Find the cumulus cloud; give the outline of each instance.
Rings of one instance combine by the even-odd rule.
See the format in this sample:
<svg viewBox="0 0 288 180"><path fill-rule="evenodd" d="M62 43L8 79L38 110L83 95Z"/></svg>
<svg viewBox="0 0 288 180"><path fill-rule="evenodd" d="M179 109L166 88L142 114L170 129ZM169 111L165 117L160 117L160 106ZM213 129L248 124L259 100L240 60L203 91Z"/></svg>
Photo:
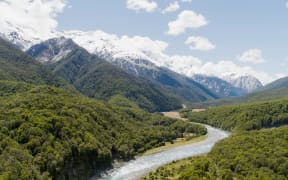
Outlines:
<svg viewBox="0 0 288 180"><path fill-rule="evenodd" d="M126 3L127 8L133 10L138 11L136 12L141 11L152 12L156 10L158 6L157 2L149 0L127 0Z"/></svg>
<svg viewBox="0 0 288 180"><path fill-rule="evenodd" d="M31 30L31 33L34 33L41 37L46 36L50 32L56 29L57 25L56 17L58 13L62 12L66 4L66 0L2 0L0 3L0 22L2 25L8 22L14 26L26 28ZM2 31L5 31L5 27L1 27Z"/></svg>
<svg viewBox="0 0 288 180"><path fill-rule="evenodd" d="M209 62L202 64L201 68L200 66L198 72L203 74L207 74L213 76L224 77L228 75L235 74L242 75L246 74L251 75L257 78L263 83L265 84L273 80L274 78L271 77L268 73L264 72L258 71L249 66L242 66L238 65L232 61L230 60L221 60L223 61L215 62Z"/></svg>
<svg viewBox="0 0 288 180"><path fill-rule="evenodd" d="M183 33L188 29L197 29L208 24L208 23L205 17L202 15L189 10L184 10L179 14L177 19L168 23L169 30L168 30L167 34L172 35L179 35Z"/></svg>
<svg viewBox="0 0 288 180"><path fill-rule="evenodd" d="M189 36L185 42L186 46L187 44L191 50L195 50L206 51L212 50L216 48L216 46L207 39L208 38L197 36L190 36L190 38Z"/></svg>
<svg viewBox="0 0 288 180"><path fill-rule="evenodd" d="M173 12L177 11L180 7L179 3L177 2L179 1L176 1L171 3L168 5L169 6L165 8L162 12L162 14L170 13Z"/></svg>
<svg viewBox="0 0 288 180"><path fill-rule="evenodd" d="M265 61L262 55L262 51L259 49L251 49L249 50L248 50L244 52L239 56L238 55L238 60L242 62L257 64L264 63Z"/></svg>
<svg viewBox="0 0 288 180"><path fill-rule="evenodd" d="M168 43L164 42L165 41L151 40L150 38L146 37L137 36L131 37L127 36L123 36L119 38L120 43L125 46L128 47L130 47L133 43L133 47L143 52L147 51L148 52L157 53L165 51L165 50L168 46Z"/></svg>

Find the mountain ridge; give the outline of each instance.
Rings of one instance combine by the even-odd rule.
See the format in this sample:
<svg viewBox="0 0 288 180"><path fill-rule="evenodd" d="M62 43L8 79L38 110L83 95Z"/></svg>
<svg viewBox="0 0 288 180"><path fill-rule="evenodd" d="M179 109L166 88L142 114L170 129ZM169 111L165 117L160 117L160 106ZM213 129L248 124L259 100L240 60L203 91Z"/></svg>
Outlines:
<svg viewBox="0 0 288 180"><path fill-rule="evenodd" d="M55 38L57 39L51 39L30 48L27 52L29 54L35 58L41 60L46 58L45 64L51 69L53 73L65 79L66 80L82 93L90 97L107 101L112 97L119 94L137 103L141 107L149 111L166 111L182 107L180 101L160 87L146 80L139 77L135 77L127 73L121 69L98 57L98 56L91 54L83 48L74 43L71 39ZM62 59L54 60L58 56L63 57ZM63 51L65 56L60 55ZM70 51L68 54L64 52ZM62 43L57 43L58 40ZM56 51L60 54L55 54Z"/></svg>

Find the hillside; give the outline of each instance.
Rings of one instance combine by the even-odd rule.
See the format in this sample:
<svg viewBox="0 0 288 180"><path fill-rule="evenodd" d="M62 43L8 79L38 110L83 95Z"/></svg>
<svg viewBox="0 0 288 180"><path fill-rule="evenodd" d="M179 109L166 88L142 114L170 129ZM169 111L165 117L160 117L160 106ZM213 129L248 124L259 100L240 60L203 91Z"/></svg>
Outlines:
<svg viewBox="0 0 288 180"><path fill-rule="evenodd" d="M35 84L44 84L51 85L59 87L67 86L65 82L51 73L47 68L32 58L28 56L22 52L13 45L0 38L0 80L10 80L14 81L25 82Z"/></svg>
<svg viewBox="0 0 288 180"><path fill-rule="evenodd" d="M198 74L194 74L192 78L197 82L205 86L209 89L217 93L220 97L224 98L231 97L235 97L243 95L247 93L247 90L245 89L238 88L227 82L226 81L216 77L203 75Z"/></svg>
<svg viewBox="0 0 288 180"><path fill-rule="evenodd" d="M132 108L129 104L121 107L110 104L105 104L67 92L67 90L54 88L49 86L36 86L23 83L0 81L1 92L0 103L0 179L61 179L65 178L74 179L86 179L92 173L99 172L101 169L109 167L113 159L129 159L138 153L143 153L145 150L163 145L166 141L170 141L178 137L182 137L184 132L199 134L206 134L205 128L197 125L192 125L185 122L170 119L154 114L149 114L137 108Z"/></svg>
<svg viewBox="0 0 288 180"><path fill-rule="evenodd" d="M288 100L275 100L273 101L261 102L257 102L245 104L231 105L214 107L210 108L203 112L196 113L188 112L184 112L184 115L189 118L190 121L208 124L217 127L227 130L231 131L236 130L253 130L257 129L273 127L281 125L288 124Z"/></svg>
<svg viewBox="0 0 288 180"><path fill-rule="evenodd" d="M215 106L231 104L236 104L243 103L264 101L278 99L288 98L288 80L287 78L283 78L278 80L277 80L259 89L252 93L238 97L220 99L216 100L212 100L205 102L197 103L193 103L191 106L194 108L204 107Z"/></svg>
<svg viewBox="0 0 288 180"><path fill-rule="evenodd" d="M60 76L75 87L80 92L89 97L107 101L112 97L116 95L121 95L135 102L140 107L151 112L158 111L166 111L179 108L181 107L181 103L177 98L170 94L162 87L142 78L132 76L121 69L101 59L94 55L92 55L82 48L77 45L70 39L61 38L59 39L52 39L38 45L32 47L27 53L39 60L43 62L52 70L54 74Z"/></svg>
<svg viewBox="0 0 288 180"><path fill-rule="evenodd" d="M284 180L288 178L288 160L287 156L288 142L288 126L285 127L247 132L234 135L231 137L218 143L207 156L203 156L175 162L160 168L146 176L144 179L178 179L182 180L191 179L232 179L271 179Z"/></svg>

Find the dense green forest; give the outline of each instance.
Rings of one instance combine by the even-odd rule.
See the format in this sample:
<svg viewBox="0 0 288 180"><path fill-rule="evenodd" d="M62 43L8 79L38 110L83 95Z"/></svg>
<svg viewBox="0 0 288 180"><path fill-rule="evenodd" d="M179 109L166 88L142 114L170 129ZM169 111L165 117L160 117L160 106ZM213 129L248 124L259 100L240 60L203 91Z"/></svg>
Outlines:
<svg viewBox="0 0 288 180"><path fill-rule="evenodd" d="M237 179L241 180L252 179L283 180L288 178L288 125L288 100L275 100L273 101L224 106L214 107L210 108L203 112L193 113L189 110L183 110L181 113L191 121L209 124L213 126L234 132L230 137L217 143L213 148L211 152L206 155L191 158L175 162L162 167L144 177L143 179L181 179L185 180L208 179L214 180L219 179L223 179L232 180Z"/></svg>
<svg viewBox="0 0 288 180"><path fill-rule="evenodd" d="M235 135L218 143L208 155L188 159L172 163L160 168L143 178L151 180L155 179L177 179L190 180L205 179L210 180L222 179L233 180L237 179L242 180L250 179L277 180L284 180L288 179L288 126L284 127L254 131L244 132Z"/></svg>
<svg viewBox="0 0 288 180"><path fill-rule="evenodd" d="M206 133L206 129L201 126L191 124L177 120L169 119L157 114L149 114L138 108L136 104L121 96L116 96L111 99L109 104L104 104L70 92L66 90L48 86L36 86L27 84L8 81L0 81L0 179L45 179L49 178L58 179L70 178L79 179L84 179L96 170L100 170L107 167L111 164L112 159L129 159L139 153L143 153L145 150L163 145L166 141L170 141L178 137L182 137L184 132L202 135Z"/></svg>
<svg viewBox="0 0 288 180"><path fill-rule="evenodd" d="M194 113L188 111L181 113L186 117L188 117L190 121L208 124L213 125L211 126L222 128L222 129L231 131L236 130L253 130L278 126L288 124L288 100L273 100L275 101L262 102L258 102L254 103L233 105L214 107L208 109L204 112Z"/></svg>

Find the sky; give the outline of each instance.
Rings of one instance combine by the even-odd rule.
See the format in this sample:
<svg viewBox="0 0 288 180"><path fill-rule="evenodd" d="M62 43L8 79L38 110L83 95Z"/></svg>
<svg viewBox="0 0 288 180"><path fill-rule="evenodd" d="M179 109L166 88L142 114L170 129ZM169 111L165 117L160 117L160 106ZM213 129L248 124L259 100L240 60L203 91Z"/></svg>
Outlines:
<svg viewBox="0 0 288 180"><path fill-rule="evenodd" d="M128 37L134 40L134 36L149 39L149 43L144 46L142 41L140 47L155 47L158 52L173 57L191 57L190 59L199 61L194 71L222 71L226 68L237 71L244 71L256 76L265 84L281 77L288 75L288 0L243 0L239 1L223 0L104 0L87 0L83 1L75 0L0 0L0 18L27 25L36 28L42 27L41 33L45 33L45 30L54 30L65 31L70 30L93 31L99 30L120 37ZM158 43L162 47L157 47ZM156 42L155 46L151 43Z"/></svg>

